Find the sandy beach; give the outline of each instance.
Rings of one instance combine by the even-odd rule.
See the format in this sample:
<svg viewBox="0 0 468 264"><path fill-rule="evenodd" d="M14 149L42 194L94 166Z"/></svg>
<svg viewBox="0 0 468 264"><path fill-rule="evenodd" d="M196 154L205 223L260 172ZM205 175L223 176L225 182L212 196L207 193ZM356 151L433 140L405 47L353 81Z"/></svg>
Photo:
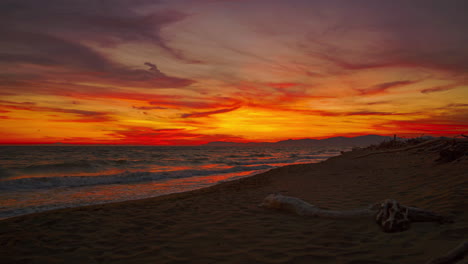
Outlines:
<svg viewBox="0 0 468 264"><path fill-rule="evenodd" d="M141 200L52 211L7 219L0 222L0 253L3 263L344 263L348 264L407 263L425 263L431 259L445 254L465 240L468 233L468 174L468 160L466 155L455 161L436 161L439 157L439 150L431 145L402 151L365 155L377 150L355 150L316 164L291 165L275 169L262 174L194 191ZM427 209L453 218L454 223L414 223L409 230L398 233L384 233L372 219L341 220L305 217L285 212L267 209L258 206L269 193L279 193L300 198L321 208L341 210L365 207L388 198L396 199L402 204Z"/></svg>

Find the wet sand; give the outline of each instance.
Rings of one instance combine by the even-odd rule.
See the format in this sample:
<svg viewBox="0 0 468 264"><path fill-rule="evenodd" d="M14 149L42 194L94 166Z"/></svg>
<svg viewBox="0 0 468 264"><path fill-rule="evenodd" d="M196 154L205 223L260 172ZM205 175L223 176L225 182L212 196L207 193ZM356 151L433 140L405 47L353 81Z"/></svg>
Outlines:
<svg viewBox="0 0 468 264"><path fill-rule="evenodd" d="M221 184L205 189L142 200L45 212L0 221L0 254L2 263L343 263L350 264L367 263L425 263L431 259L445 254L466 239L468 232L468 161L467 156L452 162L435 162L440 153L427 146L406 151L376 154L357 159L371 150L348 152L321 163L286 166L255 176ZM259 204L269 193L279 193L300 198L321 208L336 209L349 209L362 207L389 198L397 199L401 204L422 208L453 217L454 223L414 223L409 231L398 233L384 233L371 219L343 220L303 217L284 212L261 208Z"/></svg>

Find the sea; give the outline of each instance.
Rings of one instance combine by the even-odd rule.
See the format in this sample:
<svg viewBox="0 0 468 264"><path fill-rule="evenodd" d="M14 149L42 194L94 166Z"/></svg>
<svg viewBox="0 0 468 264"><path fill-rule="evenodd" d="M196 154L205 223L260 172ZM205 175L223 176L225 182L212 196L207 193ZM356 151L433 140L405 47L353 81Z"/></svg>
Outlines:
<svg viewBox="0 0 468 264"><path fill-rule="evenodd" d="M0 219L55 209L140 199L181 192L207 187L220 183L254 175L281 166L293 164L316 163L338 154L347 147L336 147L236 146L108 146L42 145L40 146L0 146Z"/></svg>

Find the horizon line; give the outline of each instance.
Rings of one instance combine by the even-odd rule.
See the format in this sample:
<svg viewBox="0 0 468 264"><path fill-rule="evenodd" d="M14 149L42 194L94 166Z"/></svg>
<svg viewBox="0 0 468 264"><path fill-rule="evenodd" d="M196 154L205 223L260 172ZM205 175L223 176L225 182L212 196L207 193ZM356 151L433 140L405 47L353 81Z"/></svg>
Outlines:
<svg viewBox="0 0 468 264"><path fill-rule="evenodd" d="M273 141L253 141L245 142L227 141L219 140L211 141L203 143L187 144L149 144L127 143L90 143L72 142L68 143L64 142L31 142L9 143L4 143L0 142L0 146L202 146L207 145L211 143L227 143L243 145L254 144L273 144L285 141L296 141L309 139L312 140L324 140L334 138L354 138L368 136L377 136L402 139L406 139L424 137L448 137L446 136L420 135L410 137L404 136L398 136L395 134L391 135L371 134L364 134L366 135L350 136L333 136L329 137L309 138L290 138L281 140ZM462 135L457 135L452 137L458 137Z"/></svg>

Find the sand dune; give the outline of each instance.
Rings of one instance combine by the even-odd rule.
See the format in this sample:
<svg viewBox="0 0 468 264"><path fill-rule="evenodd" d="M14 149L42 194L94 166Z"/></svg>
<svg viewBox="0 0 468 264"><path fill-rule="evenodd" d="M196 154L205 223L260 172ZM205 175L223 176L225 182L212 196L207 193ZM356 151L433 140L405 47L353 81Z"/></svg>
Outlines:
<svg viewBox="0 0 468 264"><path fill-rule="evenodd" d="M293 165L272 170L266 173L200 190L143 200L54 211L4 220L0 222L0 253L3 263L343 263L349 264L368 263L426 263L429 259L443 255L463 241L468 233L467 175L468 161L465 157L453 162L435 162L439 154L438 150L430 151L426 147L356 158L365 154L370 150L352 151L318 164ZM338 209L358 208L389 198L395 199L406 205L418 207L453 216L454 222L449 224L425 223L414 223L409 231L398 233L383 233L371 219L359 219L350 221L304 217L257 207L266 195L276 192L300 198L321 208Z"/></svg>

